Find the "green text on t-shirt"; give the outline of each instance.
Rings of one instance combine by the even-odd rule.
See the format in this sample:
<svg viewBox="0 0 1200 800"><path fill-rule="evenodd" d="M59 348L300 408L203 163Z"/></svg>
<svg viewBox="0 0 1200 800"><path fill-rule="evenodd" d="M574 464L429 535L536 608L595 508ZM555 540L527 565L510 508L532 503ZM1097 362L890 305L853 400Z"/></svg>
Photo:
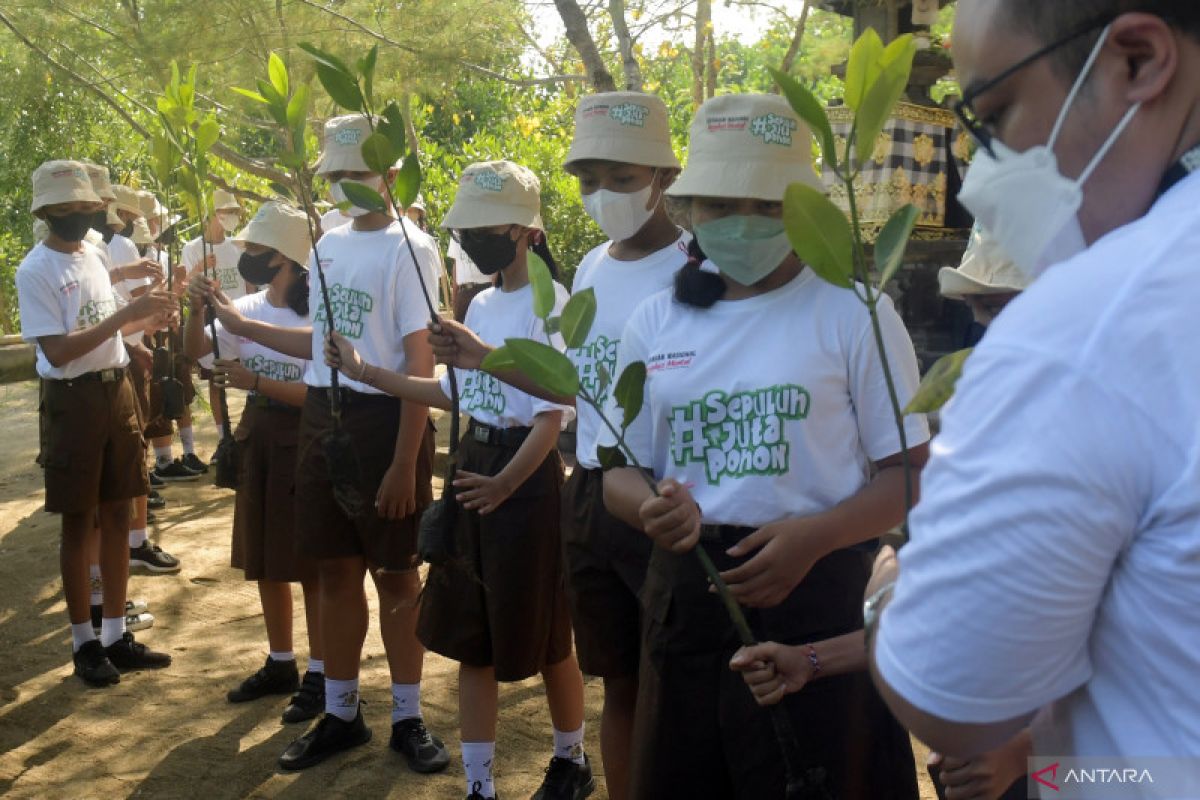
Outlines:
<svg viewBox="0 0 1200 800"><path fill-rule="evenodd" d="M464 412L471 414L475 412L484 412L500 416L506 408L506 400L503 394L501 384L493 375L477 370L470 370L466 375L461 393L461 404Z"/></svg>
<svg viewBox="0 0 1200 800"><path fill-rule="evenodd" d="M254 373L268 379L283 382L297 382L301 380L301 370L298 364L290 362L280 362L261 355L256 355L244 362L245 367Z"/></svg>
<svg viewBox="0 0 1200 800"><path fill-rule="evenodd" d="M363 332L366 315L372 312L374 305L373 297L369 293L332 283L328 288L333 320L336 331L349 339L361 339ZM327 320L323 301L318 308L313 323L322 326Z"/></svg>
<svg viewBox="0 0 1200 800"><path fill-rule="evenodd" d="M568 355L576 365L581 385L588 395L599 403L603 402L607 397L608 389L603 378L603 372L607 373L610 382L614 379L619 339L609 339L601 334L586 343L581 347L569 350Z"/></svg>
<svg viewBox="0 0 1200 800"><path fill-rule="evenodd" d="M116 312L115 302L112 297L91 300L81 305L76 320L76 329L82 330L96 325Z"/></svg>

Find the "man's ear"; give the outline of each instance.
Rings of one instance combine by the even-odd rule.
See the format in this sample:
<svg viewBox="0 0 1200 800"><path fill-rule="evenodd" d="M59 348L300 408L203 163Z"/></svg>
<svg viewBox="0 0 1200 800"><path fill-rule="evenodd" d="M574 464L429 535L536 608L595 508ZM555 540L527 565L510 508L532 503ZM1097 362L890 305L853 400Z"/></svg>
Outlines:
<svg viewBox="0 0 1200 800"><path fill-rule="evenodd" d="M1129 103L1149 103L1161 97L1178 74L1180 60L1178 34L1162 17L1146 13L1131 13L1120 16L1113 24L1110 46L1115 48L1128 65L1124 96Z"/></svg>

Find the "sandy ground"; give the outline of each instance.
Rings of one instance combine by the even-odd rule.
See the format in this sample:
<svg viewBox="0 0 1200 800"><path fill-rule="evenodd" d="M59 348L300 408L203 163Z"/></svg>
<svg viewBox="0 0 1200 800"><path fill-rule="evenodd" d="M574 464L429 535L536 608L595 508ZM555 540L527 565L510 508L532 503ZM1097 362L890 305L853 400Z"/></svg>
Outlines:
<svg viewBox="0 0 1200 800"><path fill-rule="evenodd" d="M37 385L30 382L0 386L0 650L7 664L0 674L0 796L19 798L332 798L462 798L464 783L458 754L445 774L429 777L414 775L387 746L390 718L389 676L377 628L367 635L361 680L367 722L376 735L370 744L297 775L278 772L274 760L304 726L283 726L278 719L285 701L272 699L236 706L226 703L224 693L260 666L267 651L256 589L227 564L233 493L214 488L208 480L170 486L164 493L169 501L150 537L183 561L180 575L130 577L130 596L145 598L158 621L138 638L175 656L170 670L125 675L118 687L91 690L71 674L69 634L57 567L58 518L42 511L42 476L33 462L37 446ZM550 754L550 724L539 681L501 686L497 785L502 798L528 797L536 789ZM454 663L431 654L426 658L422 700L427 724L455 750L457 696ZM597 740L601 685L587 682L587 746L593 756L601 798L606 796ZM210 419L197 424L200 455L211 453L216 438ZM297 651L303 665L305 657L302 609L296 592ZM922 775L922 798L935 797ZM377 608L373 592L368 590L374 620Z"/></svg>

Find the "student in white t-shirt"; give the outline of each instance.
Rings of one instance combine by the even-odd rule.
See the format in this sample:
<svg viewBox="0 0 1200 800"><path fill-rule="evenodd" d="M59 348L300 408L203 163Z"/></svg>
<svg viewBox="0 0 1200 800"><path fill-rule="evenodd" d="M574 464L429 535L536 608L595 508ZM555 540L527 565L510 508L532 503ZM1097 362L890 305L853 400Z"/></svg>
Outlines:
<svg viewBox="0 0 1200 800"><path fill-rule="evenodd" d="M294 523L294 483L300 415L306 392L303 376L308 362L229 334L218 322L216 330L221 358L212 362L212 344L204 324L205 278L195 278L191 291L192 310L186 329L186 356L209 362L219 385L249 392L235 436L240 444L241 465L234 515L231 563L258 585L270 652L264 666L227 694L229 702L241 703L272 695L294 695L282 715L285 724L313 719L324 708L324 669L320 635L316 561L302 554ZM264 203L249 224L233 240L244 251L238 264L242 279L264 289L233 302L243 317L290 329L308 325L309 295L307 264L311 249L306 213L284 203ZM292 582L302 584L310 657L302 684L293 648Z"/></svg>
<svg viewBox="0 0 1200 800"><path fill-rule="evenodd" d="M317 243L310 265L310 327L292 328L246 319L220 297L208 296L223 325L232 332L309 363L304 375L308 390L301 420L296 491L296 523L304 552L317 559L322 610L321 636L325 651L325 713L308 732L290 744L280 759L282 769L305 769L372 738L359 707L358 674L368 621L363 579L369 570L379 595L380 623L391 675L393 704L391 748L402 755L413 770L425 774L446 769L450 757L443 744L426 729L419 703L424 651L414 632L421 596L416 532L421 513L432 501L433 434L427 406L401 401L357 380L339 381L340 420L333 415L330 369L310 358L322 352L330 327L350 339L371 363L419 377L432 377L434 364L425 329L429 304L422 286L435 292L438 253L433 241L408 220L354 207L352 224L329 231ZM336 204L346 200L342 182L359 182L382 192L384 180L394 180L394 169L386 176L371 172L362 157L361 145L372 134L365 115L348 115L328 120L317 173L331 184L331 198ZM352 446L359 479L357 490L367 507L351 515L337 500L326 457L326 439L335 433ZM332 308L325 309L317 266L323 271Z"/></svg>
<svg viewBox="0 0 1200 800"><path fill-rule="evenodd" d="M728 666L740 643L726 610L710 587L692 548L702 547L717 565L758 639L810 645L861 629L861 602L876 538L903 520L905 486L898 435L868 312L852 292L824 282L793 254L781 220L784 191L791 182L821 186L811 167L810 131L780 96L747 94L716 97L700 107L691 128L688 166L668 191L692 228L691 258L671 289L651 297L634 312L622 336L615 375L635 361L647 366L644 406L624 436L638 461L653 473L657 496L634 465L612 468L604 478L608 510L656 541L642 595L646 617L634 744L633 797L681 796L783 798L784 764L769 717ZM888 712L864 671L826 675L780 704L794 721L803 768L824 773L824 791L844 800L916 799L916 772L907 735ZM919 383L915 353L898 315L885 297L878 306L889 358L903 405ZM924 462L928 433L922 418L909 418L907 432L913 462Z"/></svg>
<svg viewBox="0 0 1200 800"><path fill-rule="evenodd" d="M114 293L101 252L83 240L97 211L104 208L82 163L52 160L40 166L33 175L33 213L46 222L50 233L23 259L16 276L23 338L36 345L38 371L44 382L41 406L43 435L41 459L46 477L46 511L62 514L61 568L73 640L75 673L91 686L117 684L121 671L169 666L171 656L149 650L125 630L128 565L127 537L132 499L147 494L144 446L139 425L137 404L126 370L130 361L121 336L146 329L152 320L168 321L176 311L173 297L156 287L131 303L122 305ZM99 567L103 581L101 630L97 641L89 606L89 566L93 536L100 539Z"/></svg>
<svg viewBox="0 0 1200 800"><path fill-rule="evenodd" d="M492 278L482 273L463 250L459 242L452 238L447 248L446 257L453 262L453 293L452 302L455 321L463 322L472 299L478 294L492 285Z"/></svg>
<svg viewBox="0 0 1200 800"><path fill-rule="evenodd" d="M459 662L459 713L468 800L496 797L492 771L496 740L498 682L520 681L541 673L554 726L554 752L539 797L586 797L596 785L583 746L583 680L572 650L570 625L563 585L558 524L563 465L556 448L558 434L573 415L573 408L539 399L478 370L456 370L463 412L471 418L460 448L452 503L458 503L454 536L459 552L453 563L431 566L417 632L428 649ZM548 337L533 310L533 291L528 279L527 254L535 251L555 271L553 259L545 243L540 208L540 181L526 168L505 160L472 164L462 174L454 204L443 223L486 275L497 275L498 285L477 295L467 313L467 324L488 343L497 346L509 338L533 338L563 350L562 336ZM351 377L409 400L443 408L450 408L449 375L440 380L412 378L379 368L360 358L345 338L337 337L327 350L327 360ZM567 291L556 283L556 314L567 301Z"/></svg>

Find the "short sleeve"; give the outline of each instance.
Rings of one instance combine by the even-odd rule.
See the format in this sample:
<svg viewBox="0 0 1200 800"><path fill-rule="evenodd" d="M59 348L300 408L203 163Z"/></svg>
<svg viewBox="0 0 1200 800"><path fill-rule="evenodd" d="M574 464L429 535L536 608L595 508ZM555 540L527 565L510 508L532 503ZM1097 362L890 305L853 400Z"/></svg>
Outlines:
<svg viewBox="0 0 1200 800"><path fill-rule="evenodd" d="M1154 456L1164 436L1152 422L1069 365L1048 363L1035 352L986 350L987 341L970 359L922 477L922 498L911 519L912 540L900 553L900 574L893 601L884 611L874 656L883 678L905 699L923 711L956 722L983 724L1019 718L1069 693L1090 678L1089 635L1114 564L1127 545L1151 490Z"/></svg>
<svg viewBox="0 0 1200 800"><path fill-rule="evenodd" d="M868 458L875 462L900 453L902 449L877 342L868 316L863 313L864 324L848 360L848 374L850 394L856 416L860 439ZM887 355L901 408L907 406L919 386L920 378L917 360L912 342L890 298L885 295L880 297L877 309ZM904 419L907 444L911 448L929 441L929 429L924 415L909 415Z"/></svg>
<svg viewBox="0 0 1200 800"><path fill-rule="evenodd" d="M614 384L629 365L640 361L645 363L649 354L649 333L646 329L647 316L646 307L655 301L651 300L641 306L625 327L618 348L615 372L610 378ZM653 464L653 427L649 389L649 379L645 384L641 411L623 433L626 444L638 462L645 466ZM605 416L618 426L623 419L623 412L616 402L614 393L610 391L604 409ZM616 446L616 439L606 425L597 441L602 448Z"/></svg>
<svg viewBox="0 0 1200 800"><path fill-rule="evenodd" d="M38 337L68 334L70 329L57 295L53 288L33 270L18 270L16 278L21 325L21 337L28 342L34 342Z"/></svg>
<svg viewBox="0 0 1200 800"><path fill-rule="evenodd" d="M414 268L408 246L401 241L393 301L395 312L395 331L400 339L425 328L430 317L425 293L427 289L432 295L432 301L436 304L437 280L437 271L440 261L440 257L428 237L410 234L409 239L417 259L416 263L420 271L421 279ZM425 283L423 289L421 277Z"/></svg>

